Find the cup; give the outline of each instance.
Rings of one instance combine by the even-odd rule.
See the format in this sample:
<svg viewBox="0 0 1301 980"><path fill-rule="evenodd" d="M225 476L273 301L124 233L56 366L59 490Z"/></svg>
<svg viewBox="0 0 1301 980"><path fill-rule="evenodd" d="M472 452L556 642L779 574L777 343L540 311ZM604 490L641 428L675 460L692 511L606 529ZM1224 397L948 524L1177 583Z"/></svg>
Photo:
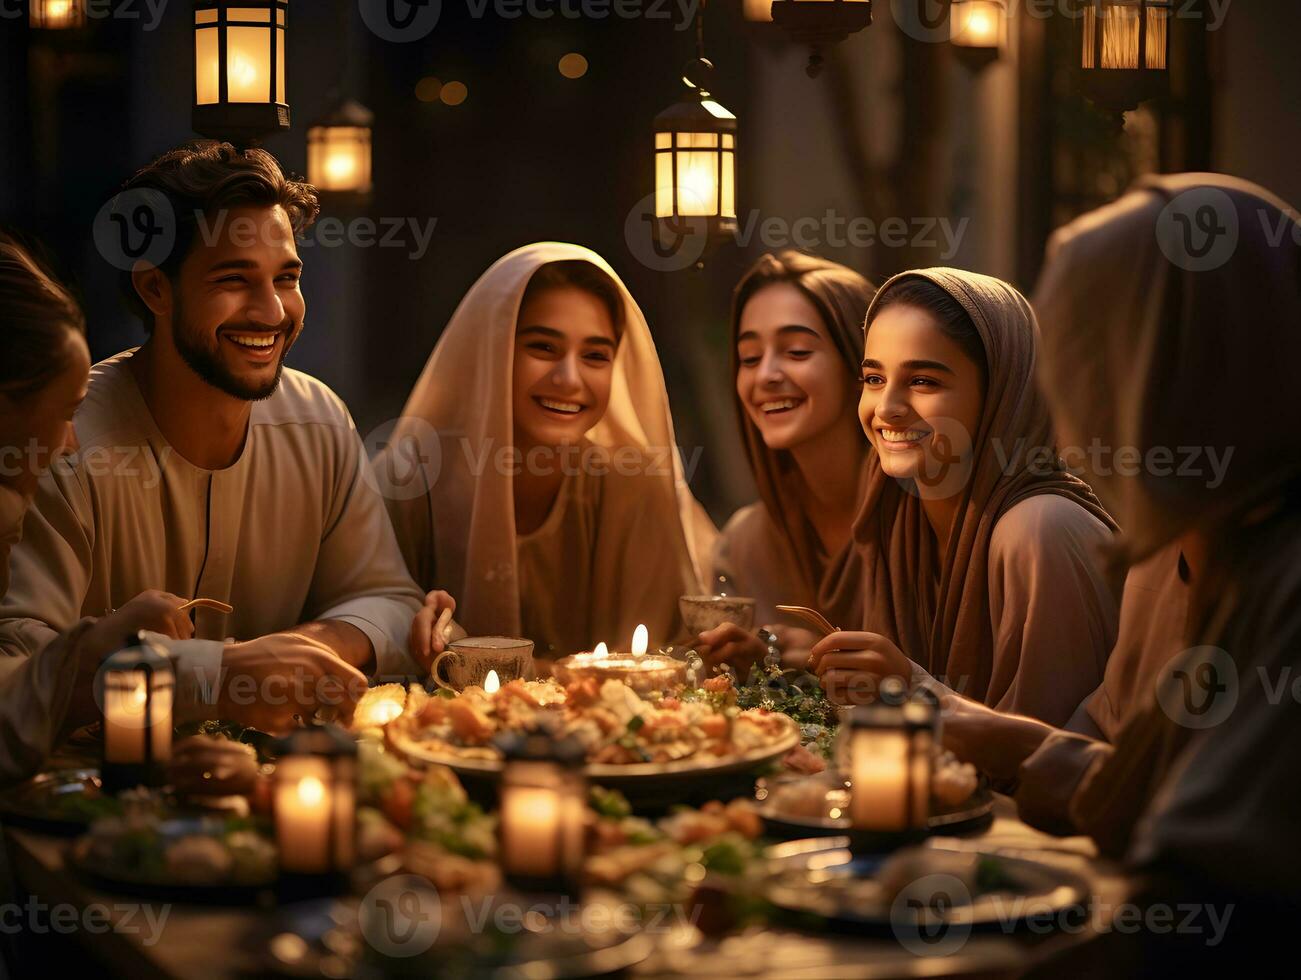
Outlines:
<svg viewBox="0 0 1301 980"><path fill-rule="evenodd" d="M680 610L686 629L692 637L707 630L713 629L729 621L747 631L754 625L755 602L754 598L725 595L697 595L692 596L681 596L678 601Z"/></svg>
<svg viewBox="0 0 1301 980"><path fill-rule="evenodd" d="M431 667L431 677L442 688L458 692L469 686L482 686L489 672L495 670L502 684L520 678L528 680L534 677L533 640L501 636L468 636L451 642L445 650L436 657Z"/></svg>

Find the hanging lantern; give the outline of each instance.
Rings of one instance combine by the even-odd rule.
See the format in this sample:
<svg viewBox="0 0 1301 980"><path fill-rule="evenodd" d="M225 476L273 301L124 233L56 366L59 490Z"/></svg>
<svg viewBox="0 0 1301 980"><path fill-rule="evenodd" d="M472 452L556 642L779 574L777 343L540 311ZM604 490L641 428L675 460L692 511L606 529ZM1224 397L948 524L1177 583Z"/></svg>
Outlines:
<svg viewBox="0 0 1301 980"><path fill-rule="evenodd" d="M540 733L510 733L495 741L505 760L500 784L499 817L499 858L504 877L521 891L579 897L584 851L586 800L586 782L582 772L584 752L577 740Z"/></svg>
<svg viewBox="0 0 1301 980"><path fill-rule="evenodd" d="M897 677L884 678L876 702L854 708L850 718L849 749L851 783L850 812L852 832L867 839L884 835L907 837L924 836L929 818L932 759L938 716L937 704L927 691L920 694L917 699L908 699L904 683Z"/></svg>
<svg viewBox="0 0 1301 980"><path fill-rule="evenodd" d="M356 101L349 98L331 112L314 123L308 130L308 181L322 192L364 198L370 194L372 187L372 130L374 114Z"/></svg>
<svg viewBox="0 0 1301 980"><path fill-rule="evenodd" d="M812 47L806 71L810 78L819 76L823 65L822 48L840 42L872 24L872 0L773 0L771 14L773 22L783 28L795 42Z"/></svg>
<svg viewBox="0 0 1301 980"><path fill-rule="evenodd" d="M30 0L29 23L32 28L46 30L68 30L83 27L86 22L86 0Z"/></svg>
<svg viewBox="0 0 1301 980"><path fill-rule="evenodd" d="M290 127L290 109L286 102L285 64L287 0L194 0L194 51L195 55L193 129L206 136L247 144Z"/></svg>
<svg viewBox="0 0 1301 980"><path fill-rule="evenodd" d="M953 0L950 12L950 39L957 57L972 71L978 71L999 58L1007 40L1007 11L1003 0Z"/></svg>
<svg viewBox="0 0 1301 980"><path fill-rule="evenodd" d="M336 726L320 726L297 731L278 743L278 754L273 781L273 803L276 840L279 853L282 891L288 894L308 894L329 892L341 887L355 861L355 816L356 742Z"/></svg>
<svg viewBox="0 0 1301 980"><path fill-rule="evenodd" d="M1172 0L1085 0L1081 21L1081 76L1083 92L1091 101L1105 108L1120 112L1134 109L1142 102L1166 93L1169 83L1170 37Z"/></svg>
<svg viewBox="0 0 1301 980"><path fill-rule="evenodd" d="M170 658L132 636L126 647L105 659L97 675L97 694L102 713L104 739L101 778L105 792L113 794L139 786L154 787L164 784L164 768L171 755L175 677Z"/></svg>
<svg viewBox="0 0 1301 980"><path fill-rule="evenodd" d="M656 239L677 248L689 238L702 235L706 243L700 254L723 240L734 236L737 230L736 185L737 120L733 114L714 99L706 87L714 65L700 57L687 65L682 78L686 87L680 99L654 119L656 191L655 195Z"/></svg>

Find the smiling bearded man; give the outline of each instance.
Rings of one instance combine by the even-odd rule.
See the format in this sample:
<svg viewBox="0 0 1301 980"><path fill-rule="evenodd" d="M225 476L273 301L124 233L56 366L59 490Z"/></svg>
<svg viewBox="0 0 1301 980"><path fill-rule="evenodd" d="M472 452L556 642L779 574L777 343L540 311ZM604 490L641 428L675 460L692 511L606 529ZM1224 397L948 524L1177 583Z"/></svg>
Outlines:
<svg viewBox="0 0 1301 980"><path fill-rule="evenodd" d="M124 296L150 332L146 344L97 364L75 424L82 450L44 479L12 561L12 585L0 608L0 651L37 657L50 638L84 616L101 615L146 589L228 602L235 611L197 610L194 640L178 644L201 670L183 669L181 700L200 686L214 714L266 728L283 728L332 698L347 707L341 688L365 686L362 672L407 674L406 637L422 596L409 576L382 501L368 477L363 447L344 403L321 382L282 365L306 317L296 240L319 211L313 188L286 178L272 155L206 141L167 153L128 181L118 207L153 199L151 230L175 228L175 242L163 257L139 262L121 276Z"/></svg>

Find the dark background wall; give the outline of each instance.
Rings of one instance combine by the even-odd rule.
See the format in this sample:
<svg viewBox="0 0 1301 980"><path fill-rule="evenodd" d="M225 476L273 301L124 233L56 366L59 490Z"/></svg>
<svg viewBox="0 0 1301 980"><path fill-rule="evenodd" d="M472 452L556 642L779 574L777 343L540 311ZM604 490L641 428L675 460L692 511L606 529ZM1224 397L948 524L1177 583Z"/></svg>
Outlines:
<svg viewBox="0 0 1301 980"><path fill-rule="evenodd" d="M443 326L466 289L500 255L531 240L558 239L586 244L606 256L644 307L662 353L682 445L705 449L693 486L719 519L752 492L734 431L725 335L729 292L739 273L763 249L783 243L756 235L742 247L726 245L700 271L656 272L638 260L623 231L629 211L652 190L651 119L678 96L680 68L694 49L679 6L655 7L670 19L596 19L474 17L466 0L444 0L435 31L414 44L391 44L365 29L355 0L290 0L288 89L295 127L265 144L293 172L306 171L305 128L346 89L375 111L375 194L360 211L326 207L325 215L436 223L427 253L417 258L409 230L399 248L305 248L308 329L289 362L324 379L347 400L363 434L396 415ZM741 220L838 216L970 219L956 255L936 244L861 249L822 240L817 249L878 278L915 265L957 264L1007 277L1028 290L1047 231L1059 220L1121 192L1127 177L1149 170L1213 167L1265 182L1290 200L1301 200L1297 121L1301 82L1293 48L1301 30L1301 5L1285 0L1234 0L1222 26L1182 61L1174 100L1131 116L1125 130L1103 123L1059 77L1063 54L1042 26L1013 20L1012 42L1000 63L975 76L955 63L945 45L920 44L898 30L886 0L878 0L876 25L831 50L823 78L804 77L805 52L783 41L770 24L747 24L737 0L712 0L706 17L708 53L718 66L717 97L741 119ZM190 137L191 15L188 0L169 0L156 30L146 30L144 0L128 0L139 19L102 18L76 38L32 32L23 17L0 17L0 224L39 237L85 299L97 358L141 342L142 330L120 307L113 269L96 253L90 233L93 218L124 178L156 154ZM418 100L415 86L427 76L466 84L469 98L458 107ZM562 78L556 64L566 52L582 53L591 66L581 79Z"/></svg>

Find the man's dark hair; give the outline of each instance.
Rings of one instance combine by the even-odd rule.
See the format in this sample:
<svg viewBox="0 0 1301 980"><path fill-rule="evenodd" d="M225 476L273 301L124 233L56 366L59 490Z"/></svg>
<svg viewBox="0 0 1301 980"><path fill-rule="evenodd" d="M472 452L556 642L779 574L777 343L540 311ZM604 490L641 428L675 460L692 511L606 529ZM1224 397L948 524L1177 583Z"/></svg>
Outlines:
<svg viewBox="0 0 1301 980"><path fill-rule="evenodd" d="M176 229L175 243L159 267L174 283L180 268L195 243L200 215L211 221L223 210L241 207L284 207L296 238L312 226L320 210L315 187L287 177L274 156L262 149L239 150L229 143L208 140L197 141L167 152L136 173L122 188L122 192L149 189L163 193L173 210ZM129 309L143 320L147 331L153 331L153 315L138 294L129 270L119 274L119 288Z"/></svg>

